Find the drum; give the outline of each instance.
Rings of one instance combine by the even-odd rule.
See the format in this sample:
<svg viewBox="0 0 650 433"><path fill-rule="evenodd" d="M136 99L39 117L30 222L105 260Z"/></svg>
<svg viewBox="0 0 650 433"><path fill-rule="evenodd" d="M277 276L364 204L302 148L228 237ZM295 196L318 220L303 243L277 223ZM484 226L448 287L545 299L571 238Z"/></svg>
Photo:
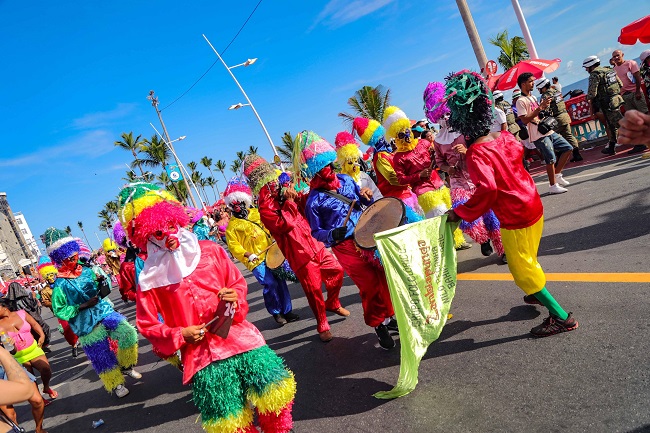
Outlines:
<svg viewBox="0 0 650 433"><path fill-rule="evenodd" d="M267 250L265 262L267 267L276 277L286 281L298 282L298 279L286 260L276 242Z"/></svg>
<svg viewBox="0 0 650 433"><path fill-rule="evenodd" d="M374 234L406 224L406 209L404 204L400 199L393 197L383 197L373 203L364 210L357 223L354 233L354 238L358 247L365 250L372 250L376 249L376 243L374 239Z"/></svg>

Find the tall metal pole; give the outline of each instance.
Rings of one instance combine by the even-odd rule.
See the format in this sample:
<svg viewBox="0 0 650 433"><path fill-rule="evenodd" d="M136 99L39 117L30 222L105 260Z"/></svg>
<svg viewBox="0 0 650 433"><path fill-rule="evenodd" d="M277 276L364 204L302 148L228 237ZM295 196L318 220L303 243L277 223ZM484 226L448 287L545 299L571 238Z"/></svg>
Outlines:
<svg viewBox="0 0 650 433"><path fill-rule="evenodd" d="M274 154L279 160L279 156L276 148L262 120L250 99L234 75L231 70L211 43L203 33L204 38L227 70L232 78L235 82L244 96L253 111L259 122L272 148ZM280 163L281 169L284 170L282 163Z"/></svg>
<svg viewBox="0 0 650 433"><path fill-rule="evenodd" d="M155 109L163 129L163 132L165 136L165 139L173 154L176 162L176 164L180 166L180 162L177 157L173 147L168 133L165 125L160 111L158 107L159 102L157 97L153 95L155 91L151 90L147 98L152 101L152 105ZM197 204L193 196L192 192L185 176L183 176L183 180L186 187L186 189L191 200L194 208L198 208Z"/></svg>
<svg viewBox="0 0 650 433"><path fill-rule="evenodd" d="M457 5L463 21L480 69L482 73L488 61L481 41L479 36L466 0L456 0Z"/></svg>
<svg viewBox="0 0 650 433"><path fill-rule="evenodd" d="M538 57L534 43L524 16L518 0L511 0L516 15L525 41L528 49L529 54L531 59L538 59Z"/></svg>

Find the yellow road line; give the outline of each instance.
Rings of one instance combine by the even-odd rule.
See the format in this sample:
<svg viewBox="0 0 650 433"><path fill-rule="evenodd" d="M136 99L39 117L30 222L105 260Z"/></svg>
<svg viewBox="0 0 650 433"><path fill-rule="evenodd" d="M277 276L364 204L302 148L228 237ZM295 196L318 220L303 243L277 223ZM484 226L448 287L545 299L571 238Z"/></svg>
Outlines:
<svg viewBox="0 0 650 433"><path fill-rule="evenodd" d="M620 283L650 283L650 273L545 273L547 281L582 282L597 282ZM468 281L513 281L512 275L508 273L462 273L457 276L457 280Z"/></svg>

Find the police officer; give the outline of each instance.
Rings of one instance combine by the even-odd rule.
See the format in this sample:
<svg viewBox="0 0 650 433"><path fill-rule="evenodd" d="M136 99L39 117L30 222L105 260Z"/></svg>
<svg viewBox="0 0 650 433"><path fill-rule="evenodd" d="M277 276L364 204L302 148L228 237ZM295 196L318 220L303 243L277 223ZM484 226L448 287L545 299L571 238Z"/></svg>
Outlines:
<svg viewBox="0 0 650 433"><path fill-rule="evenodd" d="M620 95L622 84L613 68L600 67L600 59L594 55L586 58L583 62L583 66L589 73L589 81L587 99L590 103L591 109L593 114L593 103L596 102L599 108L604 115L610 131L610 140L608 145L601 152L605 154L612 155L616 153L615 149L617 134L619 120L623 118L620 108L625 102Z"/></svg>
<svg viewBox="0 0 650 433"><path fill-rule="evenodd" d="M505 101L502 92L496 89L493 93L495 102L495 106L503 111L506 115L507 129L511 133L519 140L519 136L520 128L516 121L516 117L513 111L513 108L509 102Z"/></svg>
<svg viewBox="0 0 650 433"><path fill-rule="evenodd" d="M558 124L556 132L566 139L573 148L573 154L571 162L583 161L583 158L580 154L578 141L571 131L571 119L566 109L565 103L561 92L551 87L551 83L546 77L542 77L535 82L536 87L544 99L549 98L551 102L549 108L552 115L557 120Z"/></svg>

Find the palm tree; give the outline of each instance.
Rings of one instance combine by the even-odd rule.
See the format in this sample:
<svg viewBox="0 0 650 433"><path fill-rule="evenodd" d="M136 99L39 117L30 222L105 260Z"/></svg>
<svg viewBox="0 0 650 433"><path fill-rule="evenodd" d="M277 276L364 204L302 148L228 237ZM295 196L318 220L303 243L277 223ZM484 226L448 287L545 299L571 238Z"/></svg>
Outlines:
<svg viewBox="0 0 650 433"><path fill-rule="evenodd" d="M141 147L141 152L145 157L137 161L140 166L150 167L154 169L159 168L164 168L169 160L173 157L171 151L164 141L160 139L157 135L153 135L151 139L144 139L145 144ZM180 200L184 200L175 182L171 182L173 188L176 196ZM166 180L162 180L164 185L168 189L169 178L164 170ZM158 180L160 180L161 175L159 175Z"/></svg>
<svg viewBox="0 0 650 433"><path fill-rule="evenodd" d="M220 193L217 185L218 181L217 179L212 176L208 176L210 177L205 178L206 185L212 187L215 198L215 203L218 199L219 196L220 198Z"/></svg>
<svg viewBox="0 0 650 433"><path fill-rule="evenodd" d="M365 86L355 92L354 96L348 99L348 104L353 110L352 114L342 112L337 115L343 119L351 124L356 117L363 117L376 120L382 124L384 111L390 104L390 89L385 89L379 84L377 87Z"/></svg>
<svg viewBox="0 0 650 433"><path fill-rule="evenodd" d="M82 221L78 221L77 224L80 229L81 230L84 237L86 241L87 246L90 248L91 248L90 244L88 240L84 230Z"/></svg>
<svg viewBox="0 0 650 433"><path fill-rule="evenodd" d="M509 39L508 31L504 30L503 32L497 33L496 37L489 39L489 43L499 48L500 49L500 53L497 59L498 63L506 70L511 68L521 61L529 58L529 55L525 41L522 37L518 36Z"/></svg>
<svg viewBox="0 0 650 433"><path fill-rule="evenodd" d="M121 136L123 141L115 141L114 145L126 150L128 150L132 152L134 159L134 165L138 158L138 153L145 142L144 140L141 140L141 135L138 135L134 140L133 135L132 131L128 133L122 133ZM139 167L142 175L144 176L144 174L141 167Z"/></svg>
<svg viewBox="0 0 650 433"><path fill-rule="evenodd" d="M118 202L115 199L114 201L110 201L106 203L104 208L114 220L117 219L117 215L119 208Z"/></svg>
<svg viewBox="0 0 650 433"><path fill-rule="evenodd" d="M242 161L237 159L238 160L234 160L231 164L230 169L235 175L239 175L238 174L242 166Z"/></svg>
<svg viewBox="0 0 650 433"><path fill-rule="evenodd" d="M250 145L252 146L249 146L248 154L251 155L257 155L258 149L258 147L254 146Z"/></svg>
<svg viewBox="0 0 650 433"><path fill-rule="evenodd" d="M197 172L196 171L197 167L197 163L193 161L191 161L186 164L186 166L190 169L191 173Z"/></svg>
<svg viewBox="0 0 650 433"><path fill-rule="evenodd" d="M132 171L127 171L125 177L122 178L122 180L124 180L128 183L130 183L137 182L139 179L136 174Z"/></svg>
<svg viewBox="0 0 650 433"><path fill-rule="evenodd" d="M208 169L210 173L210 179L214 179L214 175L211 168L212 163L213 159L206 157L208 156L204 156L200 161L201 165L202 165ZM206 185L212 187L213 191L216 197L216 193L214 189L214 184L216 184L216 180L215 182L211 182Z"/></svg>
<svg viewBox="0 0 650 433"><path fill-rule="evenodd" d="M106 233L108 238L110 238L110 236L109 229L113 226L109 223L105 221L101 221L98 227L99 227L100 230L104 230Z"/></svg>
<svg viewBox="0 0 650 433"><path fill-rule="evenodd" d="M203 201L207 201L205 192L204 185L205 185L204 180L200 172L194 170L191 174L191 179L195 186L199 189L199 193L202 193L203 199Z"/></svg>
<svg viewBox="0 0 650 433"><path fill-rule="evenodd" d="M287 162L291 162L293 158L294 138L290 132L285 132L282 137L281 142L282 140L282 145L277 148L278 154L282 157L283 161Z"/></svg>
<svg viewBox="0 0 650 433"><path fill-rule="evenodd" d="M72 230L70 226L66 226L64 230L66 231L68 235L71 235L71 232Z"/></svg>
<svg viewBox="0 0 650 433"><path fill-rule="evenodd" d="M226 162L222 160L218 160L215 164L215 170L220 171L226 183L226 185L228 181L225 175L225 170L227 167Z"/></svg>
<svg viewBox="0 0 650 433"><path fill-rule="evenodd" d="M112 230L112 220L111 215L108 210L104 209L100 210L97 215L100 220L100 223L99 228L106 231L108 237L110 238L109 229Z"/></svg>

